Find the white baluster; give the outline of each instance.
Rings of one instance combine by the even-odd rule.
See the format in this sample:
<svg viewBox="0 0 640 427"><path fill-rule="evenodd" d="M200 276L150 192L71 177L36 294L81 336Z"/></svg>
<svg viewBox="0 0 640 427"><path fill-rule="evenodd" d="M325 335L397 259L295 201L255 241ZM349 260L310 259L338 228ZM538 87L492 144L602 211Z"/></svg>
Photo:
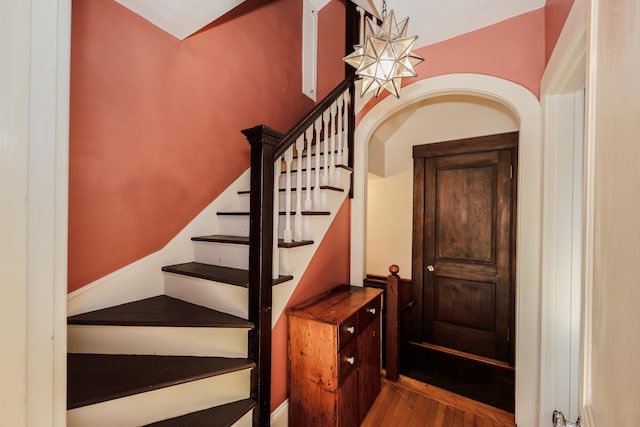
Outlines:
<svg viewBox="0 0 640 427"><path fill-rule="evenodd" d="M331 133L330 141L329 164L329 169L328 173L330 182L329 185L335 185L335 160L337 120L336 113L337 115L337 105L335 101L331 107L331 116L330 135Z"/></svg>
<svg viewBox="0 0 640 427"><path fill-rule="evenodd" d="M329 123L331 118L330 109L328 109L323 113L324 129L323 137L324 159L324 168L322 180L322 185L329 185L329 177L328 173L329 167L329 146L328 148L329 140Z"/></svg>
<svg viewBox="0 0 640 427"><path fill-rule="evenodd" d="M302 240L302 193L303 195L302 186L302 169L303 162L302 155L304 144L304 135L301 135L297 140L295 145L298 158L296 178L296 205L295 212L296 210L295 221L295 240L298 241Z"/></svg>
<svg viewBox="0 0 640 427"><path fill-rule="evenodd" d="M343 130L344 128L343 153L343 164L348 166L349 158L349 116L350 94L348 90L343 93L344 101L344 123Z"/></svg>
<svg viewBox="0 0 640 427"><path fill-rule="evenodd" d="M291 215L291 166L293 159L293 146L290 146L285 153L286 172L285 179L285 203L284 210L285 214L284 241L286 243L292 243Z"/></svg>
<svg viewBox="0 0 640 427"><path fill-rule="evenodd" d="M313 126L311 126L305 131L306 145L306 167L307 171L306 176L306 189L305 210L312 210L312 200L311 196L312 192L311 180L312 176L311 150L311 146L313 135Z"/></svg>
<svg viewBox="0 0 640 427"><path fill-rule="evenodd" d="M280 202L279 193L279 185L282 167L282 157L277 159L274 165L274 191L273 198L274 196L273 207L273 245L272 268L272 275L273 279L277 279L280 273L278 241L279 221Z"/></svg>
<svg viewBox="0 0 640 427"><path fill-rule="evenodd" d="M321 196L320 189L320 169L321 147L321 143L320 139L322 126L322 116L315 120L314 128L315 126L315 174L314 197L313 204L315 209L319 211L320 205Z"/></svg>
<svg viewBox="0 0 640 427"><path fill-rule="evenodd" d="M342 154L343 148L343 126L344 122L343 120L344 116L343 107L344 100L343 96L340 96L337 101L337 124L336 122L337 130L337 144L336 165L343 165L343 158Z"/></svg>

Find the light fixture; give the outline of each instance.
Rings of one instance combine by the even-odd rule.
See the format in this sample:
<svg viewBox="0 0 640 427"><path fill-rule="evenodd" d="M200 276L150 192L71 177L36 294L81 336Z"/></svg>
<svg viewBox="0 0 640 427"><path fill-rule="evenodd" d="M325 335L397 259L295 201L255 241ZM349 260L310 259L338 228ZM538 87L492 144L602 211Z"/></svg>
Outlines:
<svg viewBox="0 0 640 427"><path fill-rule="evenodd" d="M382 13L383 23L379 28L369 16L366 21L366 32L364 45L354 45L354 52L344 58L345 62L356 68L356 74L362 78L361 97L371 92L377 97L384 88L398 98L401 85L401 77L417 77L414 67L423 61L423 58L411 52L414 43L418 36L406 37L409 17L397 24L393 9L387 15L386 2L384 0Z"/></svg>

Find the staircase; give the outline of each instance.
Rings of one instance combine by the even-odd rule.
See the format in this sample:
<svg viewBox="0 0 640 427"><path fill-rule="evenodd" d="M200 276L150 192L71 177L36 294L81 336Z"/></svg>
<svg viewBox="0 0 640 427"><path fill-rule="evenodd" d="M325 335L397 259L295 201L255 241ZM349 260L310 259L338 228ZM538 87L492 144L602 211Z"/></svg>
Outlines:
<svg viewBox="0 0 640 427"><path fill-rule="evenodd" d="M193 261L164 266L164 294L72 316L68 320L68 361L67 426L236 426L269 425L271 328L281 314L328 227L347 195L350 186L349 147L353 118L349 97L353 89L353 78L348 78L340 85L286 136L262 126L243 131L252 145L251 177L245 190L238 193L235 209L219 212L216 234L192 237Z"/></svg>

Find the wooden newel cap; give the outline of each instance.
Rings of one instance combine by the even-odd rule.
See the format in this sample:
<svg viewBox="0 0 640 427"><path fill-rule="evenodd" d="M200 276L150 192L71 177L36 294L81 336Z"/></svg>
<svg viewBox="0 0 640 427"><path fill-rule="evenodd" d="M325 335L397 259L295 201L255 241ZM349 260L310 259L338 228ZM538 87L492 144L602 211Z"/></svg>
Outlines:
<svg viewBox="0 0 640 427"><path fill-rule="evenodd" d="M394 264L389 267L389 272L394 276L398 274L399 270L399 266L398 266Z"/></svg>

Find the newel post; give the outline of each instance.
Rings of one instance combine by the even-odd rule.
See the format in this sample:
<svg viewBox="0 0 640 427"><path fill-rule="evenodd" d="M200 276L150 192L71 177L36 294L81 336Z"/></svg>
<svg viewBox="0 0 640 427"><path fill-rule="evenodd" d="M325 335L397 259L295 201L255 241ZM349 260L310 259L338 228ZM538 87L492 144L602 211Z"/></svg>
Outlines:
<svg viewBox="0 0 640 427"><path fill-rule="evenodd" d="M251 398L255 400L258 406L254 411L253 426L268 426L270 422L271 345L272 297L272 278L273 236L274 154L282 136L279 132L265 126L258 126L242 131L251 145L250 198L250 237L249 260L249 297L248 306L249 320L256 326L249 333L248 348L249 358L257 363L252 373L251 384Z"/></svg>
<svg viewBox="0 0 640 427"><path fill-rule="evenodd" d="M399 314L400 310L399 303L399 285L400 279L399 274L399 267L396 265L390 265L389 270L390 274L387 278L386 289L385 293L387 314L386 315L386 377L394 381L399 380Z"/></svg>

